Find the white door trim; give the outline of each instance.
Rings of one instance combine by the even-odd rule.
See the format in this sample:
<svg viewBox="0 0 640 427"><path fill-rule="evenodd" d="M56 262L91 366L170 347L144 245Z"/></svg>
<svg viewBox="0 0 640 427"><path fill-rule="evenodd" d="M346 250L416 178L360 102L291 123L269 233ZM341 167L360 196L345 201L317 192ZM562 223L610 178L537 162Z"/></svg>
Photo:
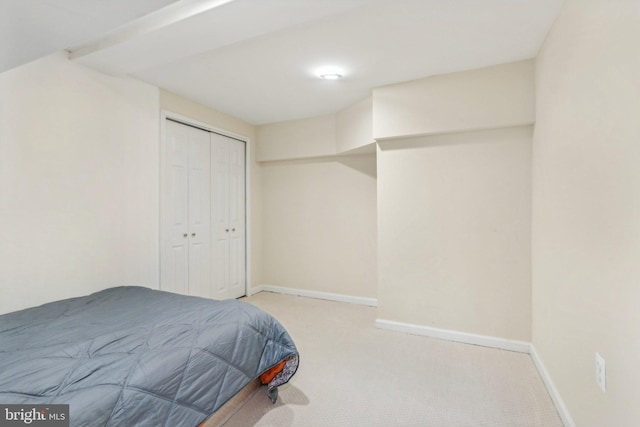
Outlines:
<svg viewBox="0 0 640 427"><path fill-rule="evenodd" d="M251 139L247 136L238 134L208 124L166 109L161 109L160 132L160 142L159 146L160 154L160 186L162 183L162 179L166 171L164 146L166 146L166 119L175 120L179 122L201 128L205 130L235 139L245 143L245 243L246 247L245 256L245 291L246 295L251 295L251 238L252 234L251 225L251 182L250 167L252 158L250 149L251 145ZM162 238L162 212L163 200L159 200L159 234L161 240ZM162 241L160 240L158 256L158 268L161 269L162 252ZM158 288L162 280L160 276L161 272L159 270L159 275Z"/></svg>

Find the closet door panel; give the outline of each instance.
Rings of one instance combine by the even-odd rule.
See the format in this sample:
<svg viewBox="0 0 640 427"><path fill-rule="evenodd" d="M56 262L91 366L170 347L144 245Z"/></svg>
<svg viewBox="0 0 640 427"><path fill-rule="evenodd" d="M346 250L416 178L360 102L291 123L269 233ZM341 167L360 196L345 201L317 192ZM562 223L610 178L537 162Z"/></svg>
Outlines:
<svg viewBox="0 0 640 427"><path fill-rule="evenodd" d="M188 294L188 248L189 240L186 234L188 229L188 209L187 202L188 198L189 138L188 128L172 122L166 122L165 146L163 152L163 158L165 170L162 183L162 210L163 214L161 266L161 288L168 291Z"/></svg>
<svg viewBox="0 0 640 427"><path fill-rule="evenodd" d="M228 167L229 185L229 215L230 237L229 268L230 268L229 285L229 298L238 298L246 294L246 259L245 206L245 144L239 141L227 138L227 142L229 146L229 163Z"/></svg>
<svg viewBox="0 0 640 427"><path fill-rule="evenodd" d="M210 290L208 285L210 276L209 271L209 252L205 246L205 245L198 243L192 243L190 246L189 259L189 295L204 297L210 297Z"/></svg>
<svg viewBox="0 0 640 427"><path fill-rule="evenodd" d="M174 245L166 250L163 255L163 259L161 276L162 280L161 289L166 291L184 294L189 294L188 279L189 259L187 245Z"/></svg>
<svg viewBox="0 0 640 427"><path fill-rule="evenodd" d="M230 234L229 217L229 181L228 172L229 148L226 142L226 138L216 134L211 134L211 188L213 189L211 198L212 222L212 241L213 249L211 255L213 299L228 299L229 261L229 238Z"/></svg>
<svg viewBox="0 0 640 427"><path fill-rule="evenodd" d="M211 297L210 278L210 211L211 206L210 199L210 148L209 133L195 128L191 128L189 146L189 195L188 199L189 223L188 235L189 243L189 293L196 296Z"/></svg>
<svg viewBox="0 0 640 427"><path fill-rule="evenodd" d="M229 298L228 293L229 261L229 239L221 239L214 242L214 255L211 260L212 266L212 298L221 300Z"/></svg>
<svg viewBox="0 0 640 427"><path fill-rule="evenodd" d="M229 260L229 291L228 289L229 298L238 298L243 296L246 294L245 285L245 274L244 267L245 263L244 254L244 239L237 238L233 238L230 243Z"/></svg>

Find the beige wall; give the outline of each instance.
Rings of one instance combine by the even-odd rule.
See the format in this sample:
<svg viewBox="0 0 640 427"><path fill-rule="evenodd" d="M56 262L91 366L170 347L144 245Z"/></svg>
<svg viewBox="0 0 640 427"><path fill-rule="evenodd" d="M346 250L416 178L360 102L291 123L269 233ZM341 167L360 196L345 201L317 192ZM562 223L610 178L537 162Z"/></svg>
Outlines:
<svg viewBox="0 0 640 427"><path fill-rule="evenodd" d="M272 161L302 159L341 155L375 154L375 145L372 134L373 107L372 98L368 97L334 114L268 124L257 126L256 131L259 142L257 149L257 161Z"/></svg>
<svg viewBox="0 0 640 427"><path fill-rule="evenodd" d="M439 134L533 124L534 118L534 64L532 60L528 60L468 71L435 76L374 89L373 94L373 137L378 140L382 139L434 134Z"/></svg>
<svg viewBox="0 0 640 427"><path fill-rule="evenodd" d="M336 124L335 115L332 114L304 119L287 121L261 125L257 127L257 137L259 141L257 149L257 161L270 161L290 159L298 159L336 155Z"/></svg>
<svg viewBox="0 0 640 427"><path fill-rule="evenodd" d="M249 220L248 249L249 260L248 271L248 286L256 286L262 283L262 254L261 250L262 240L262 232L261 189L262 185L261 168L257 160L256 130L254 126L241 120L162 89L160 89L160 108L166 111L176 113L180 115L206 124L214 128L232 133L247 139L249 180L250 188L247 199L247 205L250 216Z"/></svg>
<svg viewBox="0 0 640 427"><path fill-rule="evenodd" d="M160 108L168 111L173 112L230 132L255 140L255 127L252 125L237 118L210 108L198 103L185 98L160 88Z"/></svg>
<svg viewBox="0 0 640 427"><path fill-rule="evenodd" d="M640 4L630 0L567 0L536 61L537 122L534 137L533 166L533 342L577 425L582 427L637 426L640 421L640 308L640 127L640 56L637 49L640 36ZM607 365L607 391L603 394L596 385L594 356L597 351L605 358Z"/></svg>
<svg viewBox="0 0 640 427"><path fill-rule="evenodd" d="M268 285L350 296L376 298L376 170L375 149L371 134L371 99L368 98L335 114L257 126L257 153L262 166L262 229L263 283ZM337 155L338 151L348 152L349 156Z"/></svg>
<svg viewBox="0 0 640 427"><path fill-rule="evenodd" d="M379 142L378 164L378 317L382 319L518 340L529 341L531 316L530 260L531 126Z"/></svg>
<svg viewBox="0 0 640 427"><path fill-rule="evenodd" d="M56 54L1 74L0 81L0 244L0 312L7 312L63 298L85 294L112 286L134 283L157 288L159 267L158 206L159 202L158 89L131 79L109 77L68 61L64 54Z"/></svg>
<svg viewBox="0 0 640 427"><path fill-rule="evenodd" d="M336 148L338 153L349 152L366 146L370 146L372 152L375 152L375 148L373 136L373 104L372 97L368 97L336 113Z"/></svg>
<svg viewBox="0 0 640 427"><path fill-rule="evenodd" d="M531 164L531 126L534 108L533 61L521 62L420 80L374 90L374 95L332 115L257 126L259 160L292 159L285 161L263 162L263 279L266 284L307 290L379 298L379 318L524 341L531 338L530 242ZM368 148L379 119L383 125L385 139L377 155L377 174L361 173L367 168L375 170L376 156L365 156L369 166L344 167L349 158L336 156L336 152L356 153ZM447 132L449 134L415 139L402 139L407 133ZM398 117L407 118L419 127L396 126ZM467 128L482 129L501 126L498 130L457 133ZM447 108L436 108L435 104L446 104Z"/></svg>
<svg viewBox="0 0 640 427"><path fill-rule="evenodd" d="M366 155L264 163L262 172L263 182L263 242L264 282L270 285L356 296L376 298L376 168L375 155Z"/></svg>

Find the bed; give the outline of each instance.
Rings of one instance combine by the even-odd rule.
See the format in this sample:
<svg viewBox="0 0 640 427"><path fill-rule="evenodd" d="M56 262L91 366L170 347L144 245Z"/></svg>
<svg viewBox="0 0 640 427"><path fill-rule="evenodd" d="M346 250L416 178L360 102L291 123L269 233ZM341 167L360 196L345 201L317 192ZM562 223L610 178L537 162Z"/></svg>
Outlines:
<svg viewBox="0 0 640 427"><path fill-rule="evenodd" d="M197 426L205 422L226 402L257 379L268 377L266 391L274 402L277 397L277 387L289 381L298 367L298 352L292 339L276 319L250 304L235 300L218 301L129 286L107 289L87 296L59 301L0 316L0 402L4 404L69 404L71 426Z"/></svg>

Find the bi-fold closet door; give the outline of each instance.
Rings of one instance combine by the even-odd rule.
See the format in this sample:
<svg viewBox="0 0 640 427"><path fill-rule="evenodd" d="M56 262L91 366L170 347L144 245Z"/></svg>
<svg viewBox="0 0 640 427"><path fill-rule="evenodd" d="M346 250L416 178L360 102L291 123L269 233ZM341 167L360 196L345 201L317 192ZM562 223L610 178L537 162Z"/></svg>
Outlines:
<svg viewBox="0 0 640 427"><path fill-rule="evenodd" d="M246 284L245 181L245 146L244 142L166 119L161 187L161 289L179 293L217 299L237 298L245 294Z"/></svg>
<svg viewBox="0 0 640 427"><path fill-rule="evenodd" d="M212 132L211 137L211 162L212 201L211 205L212 231L212 286L214 299L235 298L245 295L246 291L246 273L245 190L245 143Z"/></svg>

